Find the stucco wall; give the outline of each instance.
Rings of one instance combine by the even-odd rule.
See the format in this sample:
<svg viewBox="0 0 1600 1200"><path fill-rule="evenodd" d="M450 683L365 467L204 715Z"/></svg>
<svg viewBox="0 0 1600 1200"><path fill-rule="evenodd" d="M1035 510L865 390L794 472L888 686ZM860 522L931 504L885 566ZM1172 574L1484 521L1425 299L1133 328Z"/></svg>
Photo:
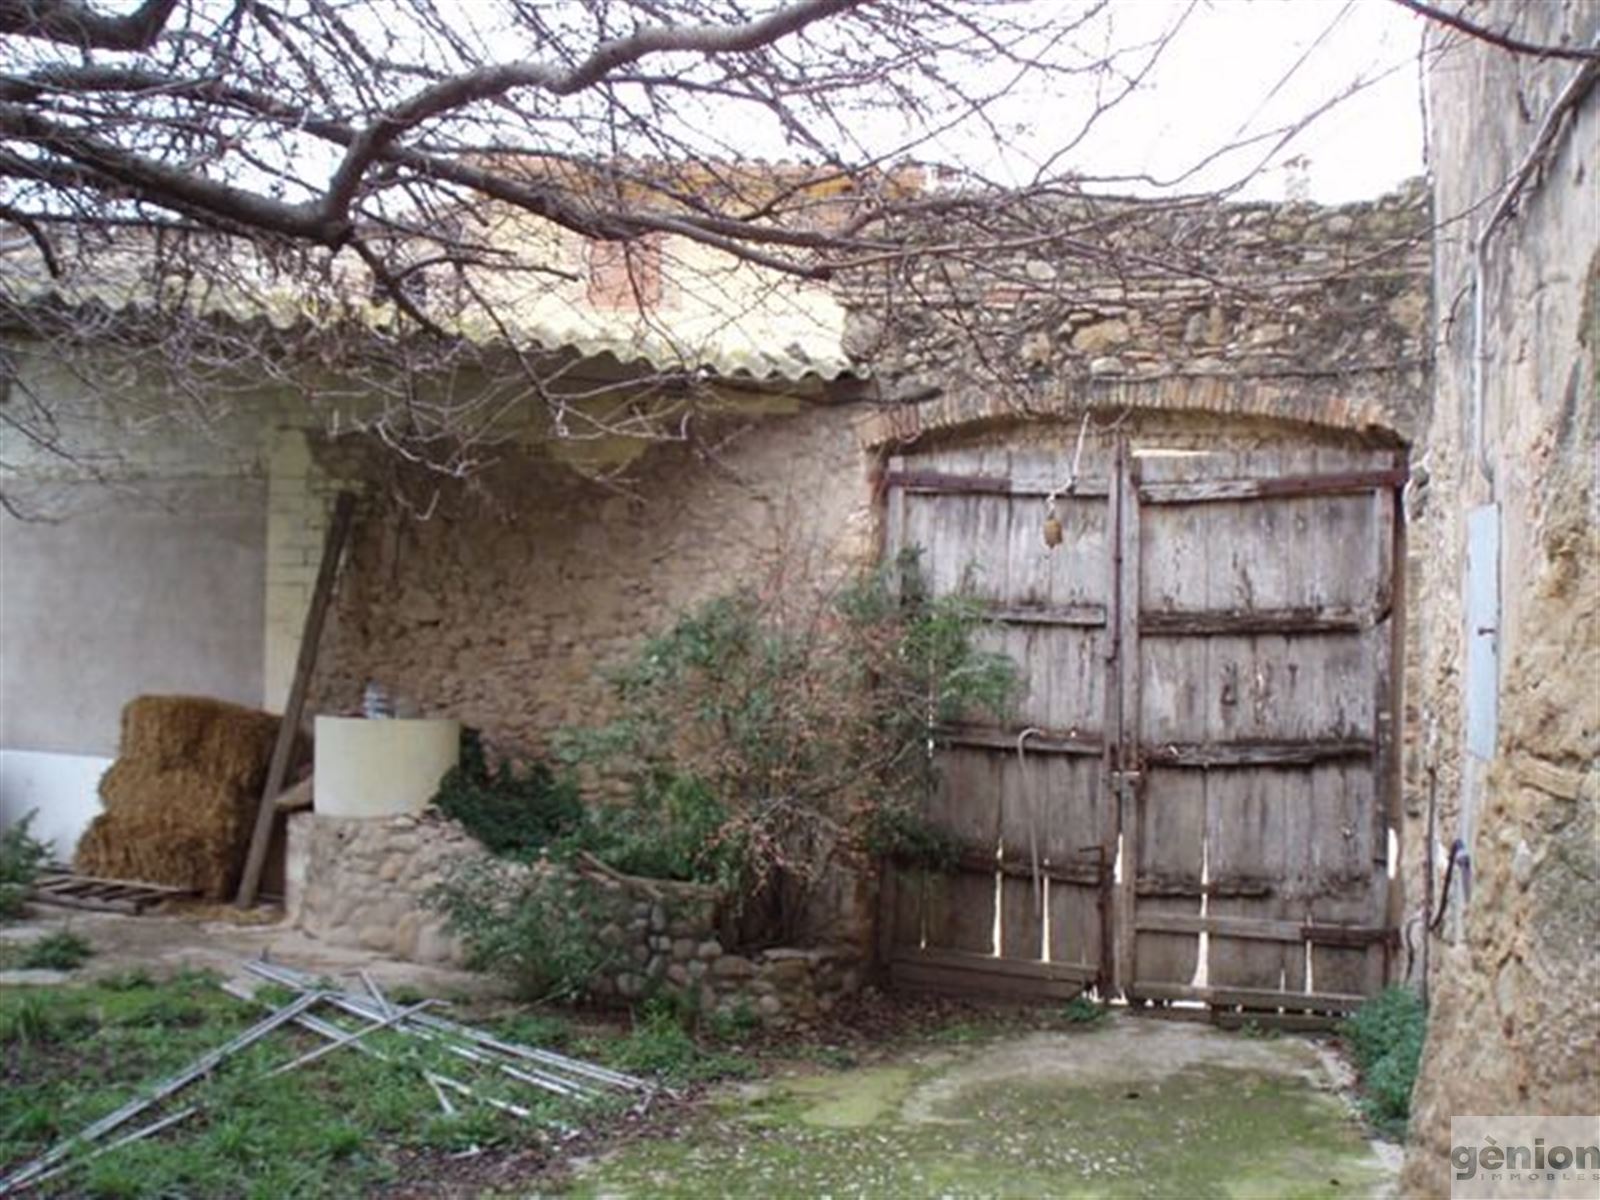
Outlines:
<svg viewBox="0 0 1600 1200"><path fill-rule="evenodd" d="M256 705L261 695L264 489L257 481L143 482L135 489L109 489L98 483L57 484L53 489L56 520L37 522L0 515L0 742L6 749L108 755L116 751L121 707L136 695L151 692L192 693Z"/></svg>
<svg viewBox="0 0 1600 1200"><path fill-rule="evenodd" d="M1600 955L1600 854L1595 817L1600 795L1600 500L1596 474L1600 429L1600 326L1600 96L1591 90L1507 220L1491 235L1484 278L1483 453L1489 472L1478 466L1473 421L1473 252L1500 186L1522 159L1546 110L1579 64L1516 56L1480 43L1465 43L1437 58L1429 78L1436 197L1437 393L1425 440L1426 485L1413 487L1413 540L1422 567L1411 604L1422 609L1408 793L1411 937L1423 939L1430 797L1435 831L1432 868L1439 883L1451 841L1464 837L1470 857L1470 890L1455 885L1439 934L1430 941L1432 1010L1405 1177L1408 1193L1446 1195L1450 1116L1487 1113L1593 1113L1600 1109ZM1499 719L1492 757L1478 762L1464 743L1465 646L1472 637L1463 608L1467 511L1489 503L1500 506L1498 677L1482 683L1498 693ZM1582 0L1477 5L1473 19L1537 43L1589 43L1600 26L1600 9Z"/></svg>

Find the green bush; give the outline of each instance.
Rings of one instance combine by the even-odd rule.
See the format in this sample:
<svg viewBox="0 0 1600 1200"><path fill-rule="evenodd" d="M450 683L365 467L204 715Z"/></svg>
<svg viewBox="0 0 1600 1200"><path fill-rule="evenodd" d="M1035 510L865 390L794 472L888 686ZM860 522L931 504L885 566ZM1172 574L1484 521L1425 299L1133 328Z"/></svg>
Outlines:
<svg viewBox="0 0 1600 1200"><path fill-rule="evenodd" d="M736 834L727 830L729 812L703 781L657 770L637 781L631 802L597 805L578 829L558 847L558 851L584 848L621 872L644 877L736 885L744 848Z"/></svg>
<svg viewBox="0 0 1600 1200"><path fill-rule="evenodd" d="M865 852L947 870L959 858L960 847L921 815L938 781L933 742L937 727L984 712L1000 716L1016 691L1016 664L978 645L987 620L983 603L968 589L930 598L912 553L823 599L801 586L772 599L748 590L718 597L683 615L612 676L618 717L602 727L567 732L558 747L572 766L632 783L633 803L596 813L579 835L600 858L621 870L718 883L754 939L786 940L802 927L812 887L843 856Z"/></svg>
<svg viewBox="0 0 1600 1200"><path fill-rule="evenodd" d="M614 954L594 936L606 918L597 911L594 887L579 877L542 870L537 867L518 868L480 858L460 859L426 898L427 905L446 914L448 928L466 941L468 967L497 974L509 980L523 997L535 1001L558 1001L579 997Z"/></svg>
<svg viewBox="0 0 1600 1200"><path fill-rule="evenodd" d="M15 919L24 912L26 899L41 869L50 859L50 847L31 836L30 826L38 811L34 809L8 829L0 833L0 921Z"/></svg>
<svg viewBox="0 0 1600 1200"><path fill-rule="evenodd" d="M1419 997L1408 988L1391 987L1362 1005L1339 1029L1359 1068L1364 1113L1376 1126L1396 1136L1403 1136L1409 1116L1410 1099L1419 1066L1426 1029L1426 1011Z"/></svg>
<svg viewBox="0 0 1600 1200"><path fill-rule="evenodd" d="M574 779L557 775L546 765L537 761L521 767L506 759L491 769L477 730L463 730L460 762L443 777L433 802L444 813L459 822L483 844L497 855L529 860L554 841L575 830L583 819L583 808Z"/></svg>

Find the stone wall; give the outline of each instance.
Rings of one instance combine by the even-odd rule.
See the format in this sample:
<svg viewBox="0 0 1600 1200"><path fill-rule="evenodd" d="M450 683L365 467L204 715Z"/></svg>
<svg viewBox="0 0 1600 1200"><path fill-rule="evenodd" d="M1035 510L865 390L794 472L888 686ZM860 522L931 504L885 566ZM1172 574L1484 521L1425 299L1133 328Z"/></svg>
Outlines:
<svg viewBox="0 0 1600 1200"><path fill-rule="evenodd" d="M747 1016L780 1028L817 1018L862 985L860 954L848 946L768 949L747 954L727 952L718 934L723 919L715 890L701 885L590 874L584 877L595 942L608 949L607 965L591 986L595 999L626 1004L659 995L674 997L704 1016ZM335 818L304 812L289 821L287 920L304 932L335 945L352 946L420 963L462 965L466 946L447 929L444 916L428 907L425 896L463 858L489 858L480 844L456 824L432 812L383 818ZM508 872L528 869L506 864Z"/></svg>
<svg viewBox="0 0 1600 1200"><path fill-rule="evenodd" d="M1482 236L1506 181L1528 153L1544 115L1581 63L1521 56L1451 34L1429 81L1437 216L1437 390L1418 482L1413 487L1413 544L1425 557L1411 603L1423 611L1407 794L1410 936L1425 940L1427 879L1439 886L1452 840L1464 839L1471 870L1456 872L1439 935L1427 941L1432 1009L1405 1176L1407 1194L1448 1194L1449 1120L1467 1113L1593 1113L1600 1110L1600 832L1600 487L1595 474L1600 432L1600 97L1591 86L1487 243L1482 339L1475 339L1473 243ZM1600 27L1600 9L1583 0L1497 1L1473 8L1473 20L1537 44L1590 45ZM1463 604L1467 511L1491 503L1499 506L1501 605L1492 636L1468 630ZM1466 645L1475 636L1495 637L1500 677L1482 683L1498 696L1499 716L1492 757L1480 761L1464 744ZM1475 429L1474 356L1482 354L1481 429Z"/></svg>
<svg viewBox="0 0 1600 1200"><path fill-rule="evenodd" d="M776 598L795 588L827 586L840 572L870 561L875 553L869 458L835 410L815 408L729 423L699 452L677 444L655 447L636 463L625 481L608 485L533 456L517 456L466 485L443 487L426 521L399 507L364 507L331 627L323 644L314 703L324 712L356 705L366 679L375 678L425 716L450 716L479 729L497 750L540 753L558 728L603 721L612 699L603 673L697 602L746 586Z"/></svg>
<svg viewBox="0 0 1600 1200"><path fill-rule="evenodd" d="M847 346L870 362L879 393L894 402L877 420L880 440L1010 413L1041 414L1087 406L1209 411L1290 419L1351 430L1376 429L1414 438L1427 400L1430 207L1421 181L1375 201L1332 208L1301 204L1147 203L1089 198L1003 206L991 218L996 231L1013 225L1018 250L914 261L885 278L851 280L860 302Z"/></svg>

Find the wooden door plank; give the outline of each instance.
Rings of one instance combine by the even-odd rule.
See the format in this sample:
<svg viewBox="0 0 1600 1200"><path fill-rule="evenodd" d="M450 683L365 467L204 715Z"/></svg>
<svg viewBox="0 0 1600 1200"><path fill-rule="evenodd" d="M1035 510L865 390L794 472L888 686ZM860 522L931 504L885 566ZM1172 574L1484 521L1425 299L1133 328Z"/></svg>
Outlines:
<svg viewBox="0 0 1600 1200"><path fill-rule="evenodd" d="M1153 482L1140 485L1139 498L1142 503L1154 505L1190 505L1255 499L1345 495L1395 487L1404 484L1406 477L1404 468L1386 468L1271 478L1216 479L1185 482Z"/></svg>

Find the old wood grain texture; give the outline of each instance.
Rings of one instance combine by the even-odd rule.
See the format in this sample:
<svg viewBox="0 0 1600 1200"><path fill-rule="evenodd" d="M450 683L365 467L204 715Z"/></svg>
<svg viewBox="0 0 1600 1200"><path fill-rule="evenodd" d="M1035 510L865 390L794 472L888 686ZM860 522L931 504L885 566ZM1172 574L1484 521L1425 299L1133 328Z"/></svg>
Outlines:
<svg viewBox="0 0 1600 1200"><path fill-rule="evenodd" d="M246 909L255 903L277 812L275 800L283 790L293 749L300 732L300 724L328 608L331 604L339 567L353 519L356 499L351 492L341 492L336 499L303 629L294 674L269 765L235 899L236 906Z"/></svg>
<svg viewBox="0 0 1600 1200"><path fill-rule="evenodd" d="M1077 489L1057 497L1062 545L1044 546L1045 497L1069 481L1067 455L1042 448L943 449L890 462L886 548L918 544L935 594L966 587L984 600L996 623L984 642L1022 665L1023 693L1006 723L962 723L939 734L945 781L929 815L967 845L962 872L915 887L897 877L890 950L897 980L947 988L1025 995L1041 977L991 965L1057 965L1114 977L1132 995L1321 1021L1353 996L1381 987L1389 937L1386 847L1395 764L1396 514L1392 503L1404 462L1389 450L1277 442L1246 449L1132 455L1091 438ZM1121 834L1123 882L1103 893L1096 847L1109 863ZM1015 737L1032 728L1021 763Z"/></svg>

